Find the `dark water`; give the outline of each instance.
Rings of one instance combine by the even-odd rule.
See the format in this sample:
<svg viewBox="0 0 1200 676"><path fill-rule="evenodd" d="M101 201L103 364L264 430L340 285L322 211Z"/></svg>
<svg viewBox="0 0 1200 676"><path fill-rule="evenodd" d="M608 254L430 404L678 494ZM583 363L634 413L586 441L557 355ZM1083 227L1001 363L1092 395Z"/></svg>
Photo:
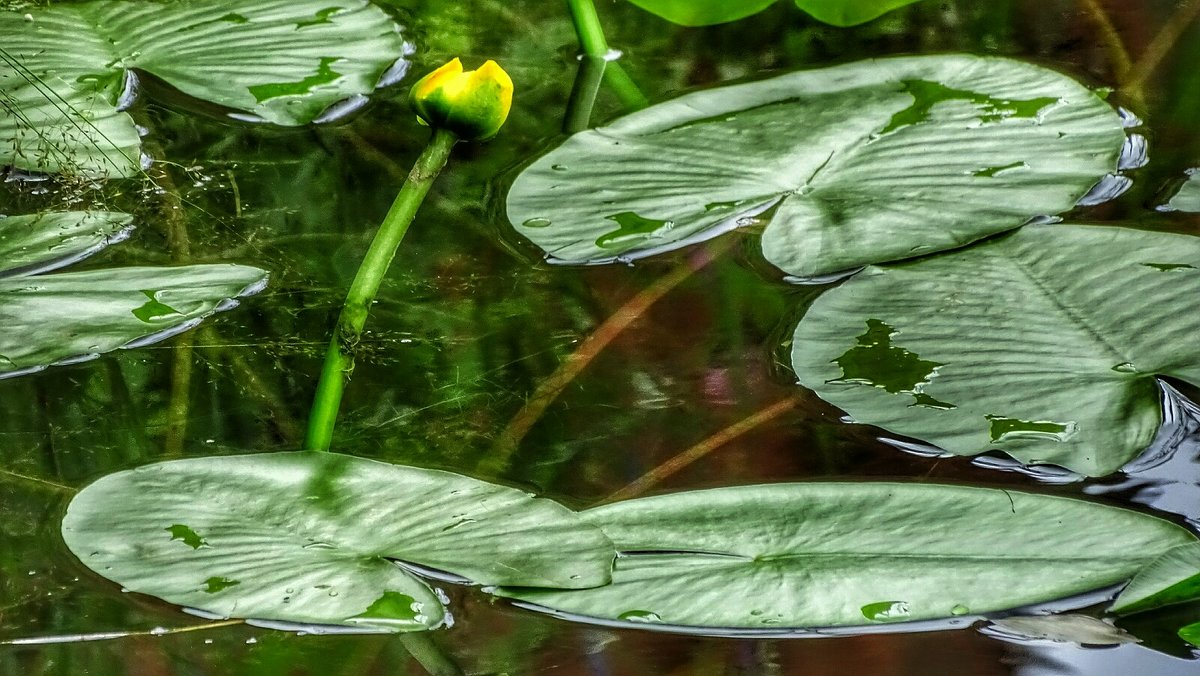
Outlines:
<svg viewBox="0 0 1200 676"><path fill-rule="evenodd" d="M576 65L574 33L560 2L416 1L395 3L415 45L414 70L422 73L452 57L499 59L517 82L516 106L501 136L486 146L460 146L401 249L375 307L335 441L335 450L400 463L445 468L534 490L576 508L591 505L693 444L798 392L799 404L667 479L657 490L824 478L903 478L1011 486L1159 508L1178 520L1200 518L1198 443L1183 443L1167 466L1135 476L1057 486L973 464L969 458L932 459L906 454L878 441L879 430L841 422L841 412L794 385L784 344L813 289L783 284L761 258L754 233L734 233L735 245L665 295L593 361L533 427L505 469L495 464L496 438L534 390L609 314L688 260L691 251L623 266L577 269L549 266L498 217L497 199L514 167L559 136ZM271 269L272 285L238 309L168 342L0 383L0 482L0 640L174 628L202 622L166 604L121 590L84 569L63 546L57 528L71 490L106 473L164 458L297 448L331 325L371 235L427 136L403 102L410 78L343 123L316 128L280 130L228 122L177 98L153 81L133 111L159 149L160 164L184 200L178 228L165 228L163 196L145 193L136 182L112 183L98 193L55 182L0 185L0 212L21 213L61 206L74 198L140 215L134 237L75 268L179 262L238 262ZM1004 641L968 629L833 638L760 640L690 637L579 625L511 607L468 589L451 589L456 625L432 639L468 673L625 675L629 674L1200 674L1174 628L1200 619L1200 610L1184 608L1129 626L1145 643L1112 649ZM600 2L611 44L625 52L621 62L653 100L718 82L881 55L959 51L1016 56L1056 68L1094 86L1113 86L1120 67L1085 1L997 0L988 3L927 1L854 30L823 27L783 3L755 17L712 29L678 29L623 2ZM237 626L183 634L0 647L1 674L424 674L395 637L303 636ZM1200 219L1149 211L1162 184L1200 162L1200 29L1189 28L1149 76L1141 97L1113 96L1145 120L1152 160L1121 199L1086 211L1086 218L1196 234ZM1176 2L1102 2L1134 60L1176 16ZM601 89L594 121L621 113L616 97Z"/></svg>

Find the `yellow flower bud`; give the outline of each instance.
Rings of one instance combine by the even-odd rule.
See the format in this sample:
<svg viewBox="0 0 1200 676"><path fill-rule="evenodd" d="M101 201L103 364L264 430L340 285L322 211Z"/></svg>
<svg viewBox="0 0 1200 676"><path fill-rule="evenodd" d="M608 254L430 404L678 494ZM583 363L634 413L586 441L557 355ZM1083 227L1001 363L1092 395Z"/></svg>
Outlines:
<svg viewBox="0 0 1200 676"><path fill-rule="evenodd" d="M417 81L411 90L410 99L421 123L439 129L445 129L468 141L488 139L495 135L506 120L511 107L513 84L509 76L498 64L490 60L477 70L464 72L460 59L456 58Z"/></svg>

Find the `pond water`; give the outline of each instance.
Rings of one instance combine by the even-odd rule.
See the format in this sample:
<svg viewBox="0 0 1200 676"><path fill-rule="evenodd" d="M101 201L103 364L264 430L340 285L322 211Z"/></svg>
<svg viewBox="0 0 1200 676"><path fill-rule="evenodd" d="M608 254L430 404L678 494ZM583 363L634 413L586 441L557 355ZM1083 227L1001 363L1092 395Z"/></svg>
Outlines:
<svg viewBox="0 0 1200 676"><path fill-rule="evenodd" d="M130 115L147 132L141 149L155 161L143 177L103 181L48 179L15 169L0 187L0 212L11 215L82 209L128 211L136 227L126 240L71 266L73 272L129 266L234 263L268 270L269 286L197 327L163 341L0 381L0 642L0 674L589 674L1018 674L1022 676L1198 673L1194 651L1175 631L1200 620L1200 604L1181 605L1119 621L1138 642L1108 647L1004 636L980 618L838 630L838 636L729 636L649 631L635 623L587 624L520 607L467 586L437 583L449 596L454 626L422 636L300 634L238 624L175 632L207 623L149 595L130 593L86 568L65 545L59 527L75 491L104 475L162 460L299 449L332 326L371 237L429 136L406 103L415 78L458 56L471 67L494 58L511 74L516 90L510 119L494 141L459 145L408 234L373 305L334 439L334 451L393 463L446 470L530 491L578 510L621 497L705 488L811 480L932 482L1014 489L1129 507L1193 529L1200 523L1200 445L1199 384L1173 377L1165 400L1170 419L1145 457L1120 472L1089 479L1022 464L999 453L980 458L941 455L924 440L857 423L817 394L832 381L798 388L792 353L798 322L835 284L792 284L762 251L762 226L753 223L710 241L631 262L591 266L554 265L506 219L505 196L521 170L564 139L564 118L578 68L577 39L564 3L539 0L392 0L377 3L403 24L412 68L403 81L374 93L365 107L326 124L289 127L232 120L221 107L175 91L168 76L141 71ZM1153 209L1200 159L1200 29L1190 24L1200 3L1168 0L926 0L853 28L830 28L784 2L737 22L701 28L678 27L621 0L597 5L622 67L652 102L726 83L892 55L974 54L1011 57L1059 71L1091 88L1113 88L1107 100L1140 116L1151 161L1128 172L1134 185L1118 198L1062 214L1067 222L1115 224L1163 233L1200 236L1200 216ZM1192 317L1194 297L1134 296L1121 296L1120 313ZM584 366L539 415L526 404L565 362ZM613 88L599 88L591 120L595 127L627 112ZM1199 334L1173 330L1182 374L1200 362ZM1137 423L1131 403L1106 412L1110 444ZM1101 618L1114 588L1066 606ZM655 482L641 480L653 469L702 443L698 453ZM1056 423L1016 420L991 431L1046 433ZM0 332L32 323L0 302ZM22 14L43 11L41 4L0 0L0 7ZM87 310L70 305L46 310L47 320ZM729 155L728 167L751 166L761 158Z"/></svg>

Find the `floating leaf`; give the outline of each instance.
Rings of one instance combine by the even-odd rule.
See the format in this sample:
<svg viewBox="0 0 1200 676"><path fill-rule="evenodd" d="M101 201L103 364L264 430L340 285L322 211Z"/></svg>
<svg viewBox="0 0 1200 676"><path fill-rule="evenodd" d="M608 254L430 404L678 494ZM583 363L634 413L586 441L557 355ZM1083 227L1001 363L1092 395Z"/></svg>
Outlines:
<svg viewBox="0 0 1200 676"><path fill-rule="evenodd" d="M77 91L66 80L50 75L41 76L41 83L29 84L27 73L0 58L0 167L7 166L46 174L131 176L141 169L141 141L134 123L128 114L120 112L91 92ZM7 14L0 14L0 32L5 31Z"/></svg>
<svg viewBox="0 0 1200 676"><path fill-rule="evenodd" d="M792 361L800 382L857 420L924 440L959 456L1001 450L1028 464L1051 463L1092 477L1114 472L1149 446L1162 420L1156 376L1171 376L1200 385L1200 317L1180 310L1200 295L1200 238L1119 228L1072 225L1037 225L966 249L906 263L870 267L817 299L794 331Z"/></svg>
<svg viewBox="0 0 1200 676"><path fill-rule="evenodd" d="M777 0L744 0L736 3L725 0L629 0L634 4L674 23L687 26L704 26L734 21L759 13ZM795 0L796 5L820 21L837 26L853 26L870 21L890 11L919 0Z"/></svg>
<svg viewBox="0 0 1200 676"><path fill-rule="evenodd" d="M865 23L896 9L912 4L918 0L795 0L795 4L800 8L822 22L836 26L846 27Z"/></svg>
<svg viewBox="0 0 1200 676"><path fill-rule="evenodd" d="M0 77L0 102L8 114L0 125L0 162L28 170L54 172L69 170L87 174L127 176L137 173L140 164L137 135L131 119L117 110L136 89L135 71L148 72L188 95L276 124L297 125L312 122L337 103L369 94L406 51L397 25L383 11L364 0L342 0L332 5L324 0L212 0L201 3L130 0L97 0L0 14L0 33L5 36L3 59L7 67Z"/></svg>
<svg viewBox="0 0 1200 676"><path fill-rule="evenodd" d="M440 570L483 584L510 584L572 588L607 584L614 552L607 537L566 508L522 491L447 472L393 465L331 453L299 452L191 459L161 463L109 475L87 487L71 502L61 530L68 546L87 567L129 589L223 616L304 623L355 625L392 631L418 630L441 625L445 612L432 589L404 569L407 563Z"/></svg>
<svg viewBox="0 0 1200 676"><path fill-rule="evenodd" d="M41 214L0 217L0 276L37 273L68 265L91 255L110 243L124 238L131 228L132 217L127 214L112 212L55 212Z"/></svg>
<svg viewBox="0 0 1200 676"><path fill-rule="evenodd" d="M812 483L736 487L687 492L616 503L581 512L611 538L620 552L610 586L580 591L501 589L500 594L563 612L605 620L639 620L694 627L760 629L864 625L985 613L1054 600L1121 582L1167 548L1195 540L1187 531L1168 522L1134 512L1077 500L990 489L923 484L865 483Z"/></svg>
<svg viewBox="0 0 1200 676"><path fill-rule="evenodd" d="M734 229L766 224L761 246L767 259L791 275L812 277L953 248L1021 225L1033 217L1067 211L1102 177L1115 170L1125 137L1119 116L1090 90L1058 73L1012 60L955 55L874 60L693 93L620 118L610 126L576 134L520 172L507 197L507 218L555 263L590 264L637 259L714 237Z"/></svg>
<svg viewBox="0 0 1200 676"><path fill-rule="evenodd" d="M208 315L235 306L230 300L256 292L265 285L268 273L257 268L220 264L178 267L118 268L32 277L0 278L0 323L6 330L0 333L0 378L31 372L58 363L78 361L120 348L137 346L187 330Z"/></svg>
<svg viewBox="0 0 1200 676"><path fill-rule="evenodd" d="M1200 623L1193 623L1178 630L1178 636L1193 646L1200 647Z"/></svg>
<svg viewBox="0 0 1200 676"><path fill-rule="evenodd" d="M1087 646L1114 646L1139 642L1137 638L1122 629L1100 619L1084 615L1074 614L1060 614L1039 616L1020 616L1001 618L990 621L989 626L981 631L989 635L1020 640L1044 640L1063 643L1074 643Z"/></svg>
<svg viewBox="0 0 1200 676"><path fill-rule="evenodd" d="M1166 203L1159 206L1158 211L1175 211L1195 213L1200 212L1200 169L1189 169L1186 173L1187 178L1178 188L1174 194Z"/></svg>
<svg viewBox="0 0 1200 676"><path fill-rule="evenodd" d="M686 26L704 26L732 22L758 13L774 4L778 0L744 0L737 2L730 2L726 0L630 0L631 3L673 23Z"/></svg>
<svg viewBox="0 0 1200 676"><path fill-rule="evenodd" d="M1131 614L1174 604L1200 600L1200 544L1190 544L1171 549L1138 573L1118 597L1110 610L1118 614Z"/></svg>

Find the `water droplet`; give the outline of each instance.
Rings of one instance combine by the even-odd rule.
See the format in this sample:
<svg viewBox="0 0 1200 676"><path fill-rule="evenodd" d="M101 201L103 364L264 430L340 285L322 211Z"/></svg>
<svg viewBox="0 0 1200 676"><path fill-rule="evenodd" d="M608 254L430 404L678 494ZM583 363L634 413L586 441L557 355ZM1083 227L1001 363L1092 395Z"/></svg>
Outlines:
<svg viewBox="0 0 1200 676"><path fill-rule="evenodd" d="M569 166L561 164L555 164L551 166L551 170L558 171L567 171Z"/></svg>
<svg viewBox="0 0 1200 676"><path fill-rule="evenodd" d="M653 612L641 610L632 610L619 614L618 619L636 623L661 623L662 619L659 615Z"/></svg>
<svg viewBox="0 0 1200 676"><path fill-rule="evenodd" d="M522 225L529 228L542 228L552 226L552 221L547 218L531 218L524 221Z"/></svg>
<svg viewBox="0 0 1200 676"><path fill-rule="evenodd" d="M1112 367L1112 370L1115 371L1125 373L1137 373L1137 369L1132 363L1128 362L1123 362Z"/></svg>
<svg viewBox="0 0 1200 676"><path fill-rule="evenodd" d="M951 608L951 614L955 616L960 616L968 614L971 610L966 606L961 604L957 604Z"/></svg>
<svg viewBox="0 0 1200 676"><path fill-rule="evenodd" d="M162 636L167 634L168 630L164 627L160 626L156 626L151 629L149 633L154 636Z"/></svg>

